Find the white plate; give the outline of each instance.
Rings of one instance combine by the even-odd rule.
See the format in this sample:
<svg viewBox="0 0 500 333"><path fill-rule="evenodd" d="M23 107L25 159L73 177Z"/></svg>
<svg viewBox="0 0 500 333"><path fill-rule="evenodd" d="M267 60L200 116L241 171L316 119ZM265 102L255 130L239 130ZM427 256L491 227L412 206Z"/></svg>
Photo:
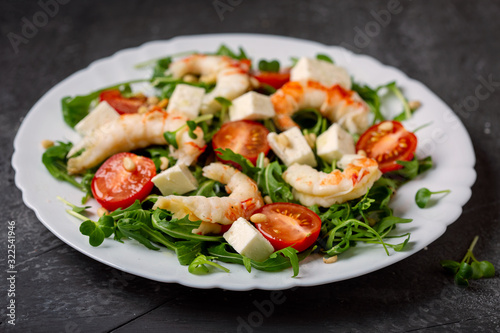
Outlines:
<svg viewBox="0 0 500 333"><path fill-rule="evenodd" d="M178 37L171 40L150 42L138 47L121 51L110 57L94 62L87 68L77 72L54 87L37 102L25 118L15 139L12 163L16 173L15 182L22 191L25 204L33 209L42 223L59 238L77 250L103 263L132 274L163 282L175 282L188 286L200 288L221 288L233 290L266 289L284 289L296 286L313 286L353 278L385 267L401 260L419 251L443 234L447 227L460 216L463 206L471 196L471 187L477 177L474 170L475 156L470 139L463 125L446 104L421 83L411 79L397 69L386 66L367 56L354 54L339 47L327 46L314 42L278 36L243 34L221 34ZM60 98L69 95L85 94L96 89L132 79L150 77L148 71L134 69L135 64L155 58L186 51L214 52L222 42L234 49L241 45L252 59L278 59L286 65L292 56L314 56L318 53L328 54L334 58L336 63L346 67L356 80L374 86L396 80L410 100L420 100L423 106L405 126L411 130L428 123L432 124L417 132L419 143L417 154L420 158L431 154L436 166L424 175L402 187L398 192L392 203L396 215L415 219L412 223L398 226L398 233L411 232L411 240L406 250L387 256L381 246L361 245L341 255L337 263L326 265L319 256L309 258L301 264L299 277L293 278L290 269L274 273L253 270L249 275L242 265L223 264L230 269L231 273L217 272L203 276L188 274L187 267L179 265L174 254L167 250L156 252L130 240L124 244L108 239L99 247L93 248L79 231L79 221L65 213L65 206L55 198L59 195L74 203L78 203L83 194L70 185L53 179L41 163L42 148L40 142L44 139L68 141L77 139L75 133L62 120ZM423 186L434 190L450 189L451 193L429 208L419 210L414 201L415 192ZM392 103L392 112L401 109Z"/></svg>

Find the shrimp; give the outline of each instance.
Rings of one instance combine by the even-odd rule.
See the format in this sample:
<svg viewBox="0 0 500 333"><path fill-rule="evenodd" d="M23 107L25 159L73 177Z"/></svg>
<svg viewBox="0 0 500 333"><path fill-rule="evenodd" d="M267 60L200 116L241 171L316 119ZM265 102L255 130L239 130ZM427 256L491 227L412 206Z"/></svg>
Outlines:
<svg viewBox="0 0 500 333"><path fill-rule="evenodd" d="M195 221L201 220L202 224L198 230L200 231L209 229L207 226L214 223L225 225L231 224L240 217L249 218L255 210L263 206L263 199L255 182L243 173L233 167L217 162L209 164L203 168L203 175L208 178L227 184L226 188L230 195L226 197L184 196L171 195L159 198L153 208L160 208L165 209L173 213L173 218L182 218L188 215L190 220Z"/></svg>
<svg viewBox="0 0 500 333"><path fill-rule="evenodd" d="M166 112L158 110L154 110L143 114L136 113L130 114L124 114L115 120L105 123L91 132L72 148L68 154L69 158L67 165L68 173L73 174L81 173L87 169L98 165L108 157L116 153L142 148L152 145L163 145L168 144L162 134L167 131L175 131L185 124L188 118L179 112ZM177 133L179 148L176 152L176 158L183 163L189 165L203 152L205 144L201 129L197 128L195 132L199 134L196 139L190 139L186 129ZM70 157L82 150L81 154L74 157Z"/></svg>
<svg viewBox="0 0 500 333"><path fill-rule="evenodd" d="M216 85L213 90L204 96L200 110L202 114L212 114L219 110L222 106L214 99L217 97L223 97L229 100L232 100L246 92L250 87L250 77L248 73L249 68L246 64L226 56L219 56L196 54L174 62L169 66L169 72L176 78L181 78L187 74L195 74L207 78L214 78L216 81Z"/></svg>
<svg viewBox="0 0 500 333"><path fill-rule="evenodd" d="M368 106L355 91L345 89L339 85L334 85L331 87L326 87L315 81L291 81L286 84L270 97L276 112L274 122L280 130L285 130L298 125L290 118L294 113L302 109L311 108L319 109L320 113L333 122L337 122L343 128L352 133L361 133L368 128L369 124L368 118L370 111Z"/></svg>
<svg viewBox="0 0 500 333"><path fill-rule="evenodd" d="M318 205L324 207L329 207L334 204L342 203L360 197L365 194L373 184L382 175L375 160L359 155L352 156L347 155L340 160L339 165L345 166L344 171L335 170L330 173L326 173L318 171L307 165L294 164L287 169L283 174L283 179L292 186L294 197L306 206Z"/></svg>

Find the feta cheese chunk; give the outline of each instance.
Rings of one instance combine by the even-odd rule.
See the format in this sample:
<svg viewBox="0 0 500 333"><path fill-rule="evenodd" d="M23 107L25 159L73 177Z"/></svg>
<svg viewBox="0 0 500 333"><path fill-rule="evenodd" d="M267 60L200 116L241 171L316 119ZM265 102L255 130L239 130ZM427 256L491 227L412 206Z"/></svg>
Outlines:
<svg viewBox="0 0 500 333"><path fill-rule="evenodd" d="M274 117L275 111L271 101L270 97L253 91L250 91L237 98L232 101L232 105L229 109L229 116L231 121L244 120L261 120L269 118Z"/></svg>
<svg viewBox="0 0 500 333"><path fill-rule="evenodd" d="M196 189L197 189L198 185L197 181L185 164L179 164L163 171L151 179L155 185L161 192L163 196L169 195L175 193L180 195Z"/></svg>
<svg viewBox="0 0 500 333"><path fill-rule="evenodd" d="M355 146L353 137L349 133L343 130L336 122L329 127L327 131L318 136L316 143L316 147L318 156L327 162L331 163L335 160L339 160L343 155L348 154L355 154Z"/></svg>
<svg viewBox="0 0 500 333"><path fill-rule="evenodd" d="M293 127L279 134L272 132L268 134L268 142L271 148L278 157L283 161L286 166L289 166L295 163L308 165L315 167L317 164L314 154L311 148L308 144L305 138L298 127Z"/></svg>
<svg viewBox="0 0 500 333"><path fill-rule="evenodd" d="M245 218L240 217L233 223L228 231L223 234L224 239L240 254L256 261L265 261L274 251L274 249L270 242L249 222Z"/></svg>
<svg viewBox="0 0 500 333"><path fill-rule="evenodd" d="M205 89L202 88L184 84L178 84L175 88L170 99L168 104L167 111L175 110L180 112L184 114L191 120L195 118L199 115L202 102L203 98L205 94Z"/></svg>
<svg viewBox="0 0 500 333"><path fill-rule="evenodd" d="M293 81L309 80L318 82L325 86L329 87L338 84L347 89L351 89L351 79L348 72L343 67L337 66L326 61L310 58L302 57L291 70L290 76L290 80Z"/></svg>
<svg viewBox="0 0 500 333"><path fill-rule="evenodd" d="M74 127L77 132L83 136L87 135L95 129L103 124L114 120L120 117L119 113L105 101L103 101L98 104L96 108L91 111L88 115L79 122Z"/></svg>

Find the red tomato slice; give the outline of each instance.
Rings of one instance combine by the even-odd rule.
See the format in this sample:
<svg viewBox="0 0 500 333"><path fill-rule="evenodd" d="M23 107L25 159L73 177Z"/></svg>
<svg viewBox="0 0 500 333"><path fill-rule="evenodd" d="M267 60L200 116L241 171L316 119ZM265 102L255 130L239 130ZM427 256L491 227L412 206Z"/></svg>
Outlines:
<svg viewBox="0 0 500 333"><path fill-rule="evenodd" d="M274 203L263 206L253 214L261 213L267 216L267 221L262 223L256 223L255 226L273 246L275 250L279 250L291 246L295 249L300 252L305 250L314 244L319 235L321 227L321 220L317 214L305 207L301 205L290 203Z"/></svg>
<svg viewBox="0 0 500 333"><path fill-rule="evenodd" d="M136 113L146 100L146 97L136 97L126 98L122 96L121 92L117 89L111 89L113 90L108 90L101 92L100 97L100 101L105 101L109 103L117 112L121 114L130 113Z"/></svg>
<svg viewBox="0 0 500 333"><path fill-rule="evenodd" d="M114 155L105 161L97 171L91 183L91 189L95 199L105 208L109 210L115 210L118 208L126 208L135 202L135 200L142 200L150 193L154 185L151 180L156 174L156 169L153 161L146 157L140 156L126 152L122 152ZM124 158L129 157L135 164L136 168L134 171L127 171L124 166Z"/></svg>
<svg viewBox="0 0 500 333"><path fill-rule="evenodd" d="M258 72L253 76L260 82L269 85L276 89L280 88L286 83L290 80L290 71L288 68L287 70L279 72Z"/></svg>
<svg viewBox="0 0 500 333"><path fill-rule="evenodd" d="M230 149L234 152L239 154L250 160L255 165L258 155L262 152L266 155L270 148L267 140L267 136L269 132L266 127L259 123L254 121L244 120L224 123L218 132L213 136L212 145L214 150L218 148L226 149ZM231 161L219 160L229 163L239 168L239 165Z"/></svg>
<svg viewBox="0 0 500 333"><path fill-rule="evenodd" d="M379 165L379 169L384 173L395 170L401 169L403 166L396 163L396 161L408 161L412 159L417 146L417 138L413 133L406 130L400 122L394 121L384 121L371 127L362 134L356 145L356 151L360 150L364 150L368 157L375 159Z"/></svg>

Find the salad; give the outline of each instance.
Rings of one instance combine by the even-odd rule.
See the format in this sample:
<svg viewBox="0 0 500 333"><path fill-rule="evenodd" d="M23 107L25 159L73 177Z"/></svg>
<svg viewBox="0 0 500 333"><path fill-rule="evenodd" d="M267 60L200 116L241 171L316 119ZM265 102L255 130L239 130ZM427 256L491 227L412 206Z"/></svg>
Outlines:
<svg viewBox="0 0 500 333"><path fill-rule="evenodd" d="M394 82L374 88L354 83L346 70L338 66L326 54L311 58L291 59L290 66L283 68L277 60L251 61L241 47L237 53L222 45L215 53L172 56L139 65L153 68L152 78L146 81L155 91L147 96L136 91L136 80L97 90L87 95L67 97L61 101L64 121L83 136L79 143L59 142L45 151L41 160L55 178L69 182L83 191L83 204L92 196L101 206L97 222L85 217L87 207L79 207L62 199L72 208L67 212L82 220L79 232L89 237L90 246L98 246L108 237L113 236L115 240L134 239L153 251L165 247L175 252L181 265L187 265L190 273L204 274L216 269L228 271L223 262L242 264L249 270L279 271L292 266L295 277L299 272L299 262L313 253L322 253L325 263L331 263L358 242L377 243L388 253L402 250L409 241L410 234L396 235L397 224L412 221L394 216L388 203L398 187L432 167L431 158L419 160L414 157L417 139L399 122L408 118L418 106L408 102ZM401 100L403 112L394 119L386 120L380 109L381 93L392 93Z"/></svg>

